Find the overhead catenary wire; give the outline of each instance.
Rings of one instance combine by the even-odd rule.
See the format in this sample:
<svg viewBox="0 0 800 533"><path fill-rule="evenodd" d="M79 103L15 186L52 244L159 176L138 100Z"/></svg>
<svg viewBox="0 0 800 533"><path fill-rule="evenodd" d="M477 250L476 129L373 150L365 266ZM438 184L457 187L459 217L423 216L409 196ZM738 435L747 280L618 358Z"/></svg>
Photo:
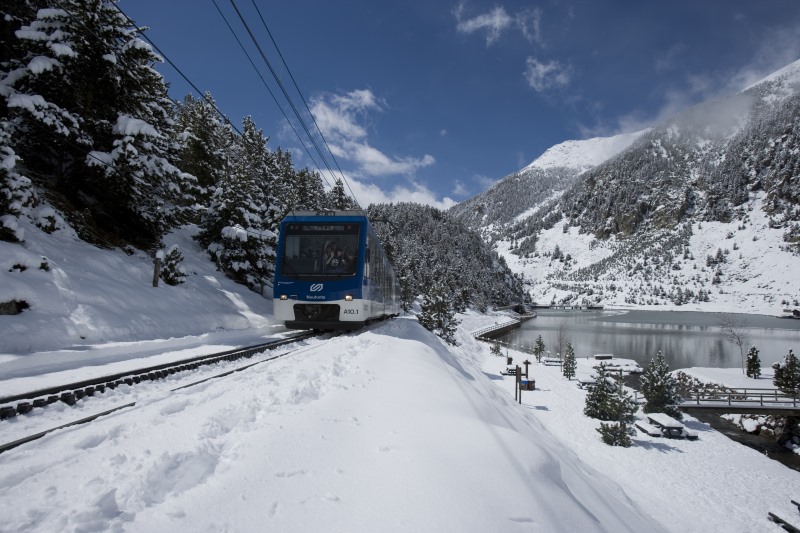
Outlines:
<svg viewBox="0 0 800 533"><path fill-rule="evenodd" d="M305 122L287 91L266 55L263 49L256 38L234 0L229 0L238 17L276 82L288 104L303 129L311 142L320 158L332 176L334 175L331 167Z"/></svg>
<svg viewBox="0 0 800 533"><path fill-rule="evenodd" d="M196 91L201 98L211 105L221 118L238 134L241 135L243 134L216 105L215 102L211 101L206 97L206 93L200 90L183 72L145 33L144 29L138 25L115 3L114 6L126 19L131 26L135 27L139 35L146 40L173 69ZM181 105L174 100L173 100L176 105Z"/></svg>
<svg viewBox="0 0 800 533"><path fill-rule="evenodd" d="M258 14L263 26L266 31L292 82L316 128L328 151L342 178L354 200L358 203L354 193L329 145L322 132L302 92L299 87L297 82L290 69L262 14L255 1L251 0L253 6Z"/></svg>
<svg viewBox="0 0 800 533"><path fill-rule="evenodd" d="M258 41L235 2L235 0L229 0L232 6L249 36L264 61L293 112L321 159L330 173L334 175L333 169L332 169L315 138L310 131L304 120L287 91ZM357 199L353 196L354 202L358 205ZM333 155L328 146L331 157Z"/></svg>
<svg viewBox="0 0 800 533"><path fill-rule="evenodd" d="M236 41L247 58L249 62L259 77L278 108L298 139L312 162L320 171L320 175L328 186L332 185L321 171L320 166L296 129L293 123L289 119L281 105L244 46L226 17L218 5L216 0L212 0L212 2Z"/></svg>
<svg viewBox="0 0 800 533"><path fill-rule="evenodd" d="M206 94L202 91L196 85L145 32L144 28L136 24L130 16L115 3L114 7L138 33L141 37L149 43L158 53L214 110L237 134L242 135L242 133ZM244 26L280 88L314 148L330 174L336 180L334 172L291 98L273 68L260 45L244 19L235 2L230 0ZM312 162L318 169L326 184L331 187L320 166L287 115L261 74L233 29L217 4L216 0L212 0L215 6L252 66L257 73ZM259 10L259 15L289 74L330 155L341 175L342 182L346 184L355 203L360 206L354 194L319 127L289 68L263 18ZM67 13L71 15L70 11L58 0L56 4ZM166 96L177 106L183 105L168 95ZM107 162L95 158L102 164L108 166Z"/></svg>

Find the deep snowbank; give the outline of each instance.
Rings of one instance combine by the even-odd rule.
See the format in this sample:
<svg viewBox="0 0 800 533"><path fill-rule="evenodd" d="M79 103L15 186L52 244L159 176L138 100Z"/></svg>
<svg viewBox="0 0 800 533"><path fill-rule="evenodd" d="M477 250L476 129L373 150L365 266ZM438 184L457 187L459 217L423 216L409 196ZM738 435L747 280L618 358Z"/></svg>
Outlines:
<svg viewBox="0 0 800 533"><path fill-rule="evenodd" d="M161 282L157 288L152 287L153 260L141 251L129 256L119 250L102 250L80 240L70 230L60 230L48 236L28 223L25 227L25 242L21 245L0 241L0 302L19 300L27 302L31 307L18 315L0 315L0 362L6 356L68 348L79 348L99 343L178 337L222 330L235 330L269 326L272 309L271 298L264 298L230 281L220 274L191 238L195 228L184 228L166 237L165 245L178 244L185 258L183 265L189 273L185 284L172 287ZM39 269L43 262L49 265L49 271Z"/></svg>

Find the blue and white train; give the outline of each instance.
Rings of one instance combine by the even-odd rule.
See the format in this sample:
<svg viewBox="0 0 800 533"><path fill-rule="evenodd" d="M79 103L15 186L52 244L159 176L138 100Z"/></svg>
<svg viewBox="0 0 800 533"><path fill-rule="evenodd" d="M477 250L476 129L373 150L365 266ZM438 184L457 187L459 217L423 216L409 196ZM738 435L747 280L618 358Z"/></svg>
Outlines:
<svg viewBox="0 0 800 533"><path fill-rule="evenodd" d="M291 329L338 330L350 330L360 328L370 321L398 315L401 309L399 284L393 267L388 259L364 211L303 211L292 213L281 222L278 242L275 279L273 287L275 317Z"/></svg>

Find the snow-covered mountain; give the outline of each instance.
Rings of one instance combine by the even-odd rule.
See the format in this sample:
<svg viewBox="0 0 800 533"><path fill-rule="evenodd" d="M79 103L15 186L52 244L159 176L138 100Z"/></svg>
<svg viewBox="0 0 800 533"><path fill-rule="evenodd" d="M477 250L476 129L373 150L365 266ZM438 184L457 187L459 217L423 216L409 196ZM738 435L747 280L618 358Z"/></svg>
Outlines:
<svg viewBox="0 0 800 533"><path fill-rule="evenodd" d="M565 142L551 148L533 163L503 179L488 191L452 208L452 212L483 234L505 256L510 267L526 276L532 297L539 302L599 303L617 306L688 306L701 309L709 303L752 312L780 313L782 307L798 306L800 277L791 274L800 264L800 60L738 93L691 108L647 130L616 137Z"/></svg>
<svg viewBox="0 0 800 533"><path fill-rule="evenodd" d="M637 132L617 135L610 137L599 137L583 140L569 140L556 145L550 148L530 164L524 168L520 172L535 168L543 169L564 168L573 169L583 172L592 168L602 163L626 149L648 129Z"/></svg>

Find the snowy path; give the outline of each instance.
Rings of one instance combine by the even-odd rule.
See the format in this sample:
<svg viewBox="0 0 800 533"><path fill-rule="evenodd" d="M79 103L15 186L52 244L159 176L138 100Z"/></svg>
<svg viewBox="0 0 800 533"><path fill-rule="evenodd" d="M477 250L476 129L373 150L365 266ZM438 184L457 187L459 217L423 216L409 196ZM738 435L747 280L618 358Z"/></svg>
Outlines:
<svg viewBox="0 0 800 533"><path fill-rule="evenodd" d="M401 320L353 337L340 337L298 355L162 397L152 396L133 412L113 414L86 427L67 429L0 456L0 531L264 531L531 531L638 531L659 529L616 485L580 460L472 364L480 357L460 358L411 320Z"/></svg>

